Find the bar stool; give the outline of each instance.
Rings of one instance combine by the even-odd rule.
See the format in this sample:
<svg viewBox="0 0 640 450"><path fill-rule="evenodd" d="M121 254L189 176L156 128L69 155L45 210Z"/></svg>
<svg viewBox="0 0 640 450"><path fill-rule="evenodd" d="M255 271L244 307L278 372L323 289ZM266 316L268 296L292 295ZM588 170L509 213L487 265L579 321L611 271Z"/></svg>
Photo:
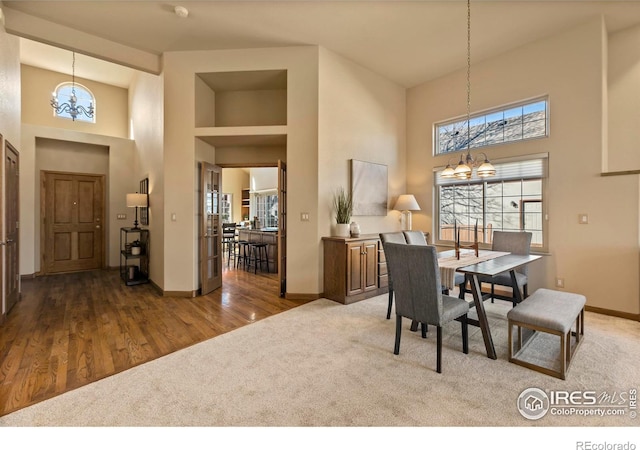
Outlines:
<svg viewBox="0 0 640 450"><path fill-rule="evenodd" d="M267 243L252 242L248 244L250 247L249 268L253 263L254 269L254 273L257 273L257 268L259 263L261 271L263 270L263 263L266 263L267 268L267 272L269 272L269 265L267 251Z"/></svg>
<svg viewBox="0 0 640 450"><path fill-rule="evenodd" d="M235 255L235 265L236 269L241 263L244 269L248 267L250 255L250 251L251 251L249 242L245 240L238 240L236 244L237 253Z"/></svg>

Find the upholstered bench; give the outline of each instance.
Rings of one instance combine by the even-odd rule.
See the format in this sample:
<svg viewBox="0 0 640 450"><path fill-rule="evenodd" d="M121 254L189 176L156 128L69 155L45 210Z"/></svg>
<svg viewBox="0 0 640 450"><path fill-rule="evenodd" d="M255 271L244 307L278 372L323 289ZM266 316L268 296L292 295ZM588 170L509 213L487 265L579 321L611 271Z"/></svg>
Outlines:
<svg viewBox="0 0 640 450"><path fill-rule="evenodd" d="M575 352L579 346L584 333L584 306L587 300L583 295L546 289L539 289L507 313L508 326L509 361L517 364L564 380ZM534 338L535 331L560 336L560 366L559 370L534 363L523 359L527 344ZM517 327L517 340L516 353L513 354L513 326ZM534 331L523 347L523 329ZM575 345L572 346L571 336L575 336ZM576 324L574 332L572 329L574 322Z"/></svg>

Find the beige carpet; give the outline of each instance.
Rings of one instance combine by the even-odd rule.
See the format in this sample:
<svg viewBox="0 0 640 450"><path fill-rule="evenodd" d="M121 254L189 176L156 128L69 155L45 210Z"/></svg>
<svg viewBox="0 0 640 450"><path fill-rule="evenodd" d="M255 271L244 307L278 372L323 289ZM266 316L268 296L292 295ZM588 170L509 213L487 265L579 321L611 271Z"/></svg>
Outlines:
<svg viewBox="0 0 640 450"><path fill-rule="evenodd" d="M614 417L546 416L536 421L524 419L515 407L518 397L525 388L535 387L545 390L584 390L613 393L640 387L640 323L591 313L586 313L586 336L565 382L510 363L506 360L506 302L487 303L499 360L491 360L486 357L480 330L470 326L470 353L466 355L461 352L460 326L456 321L445 328L442 375L435 372L435 328L426 340L408 330L409 322L405 323L400 355L393 355L394 320L386 320L386 295L346 306L322 299L269 318L0 418L0 426L378 426L638 426L640 421L627 415Z"/></svg>

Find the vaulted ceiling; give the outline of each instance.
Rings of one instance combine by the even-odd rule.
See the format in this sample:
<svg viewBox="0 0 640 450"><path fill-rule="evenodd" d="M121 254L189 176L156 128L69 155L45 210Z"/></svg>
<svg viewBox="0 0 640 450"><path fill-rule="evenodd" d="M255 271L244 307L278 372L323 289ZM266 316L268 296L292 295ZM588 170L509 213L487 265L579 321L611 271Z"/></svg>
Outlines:
<svg viewBox="0 0 640 450"><path fill-rule="evenodd" d="M3 1L7 31L28 38L131 66L131 60L119 60L117 52L100 56L99 44L89 52L85 36L95 36L157 59L163 52L194 50L253 48L307 45L319 45L344 56L406 87L410 87L464 67L466 63L467 5L466 0L430 1L323 1L301 0L279 1L193 1L171 3L157 1ZM640 1L577 1L471 0L472 60L480 60L571 28L601 15L610 33L640 23ZM45 50L34 61L48 62L52 70L70 72L70 57ZM85 39L60 39L61 30L77 30ZM189 15L181 19L173 11L176 5L187 8ZM56 24L57 33L46 36L49 24ZM39 46L26 47L24 59ZM82 77L82 64L78 61L77 74ZM25 26L35 17L37 25Z"/></svg>

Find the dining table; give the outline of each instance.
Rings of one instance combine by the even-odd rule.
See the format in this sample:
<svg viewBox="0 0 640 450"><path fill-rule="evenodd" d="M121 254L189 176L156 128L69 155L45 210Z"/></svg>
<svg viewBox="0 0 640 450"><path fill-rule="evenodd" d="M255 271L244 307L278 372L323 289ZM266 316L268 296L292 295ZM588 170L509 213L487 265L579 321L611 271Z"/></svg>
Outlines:
<svg viewBox="0 0 640 450"><path fill-rule="evenodd" d="M455 272L463 273L470 287L478 320L468 318L466 323L477 326L481 329L487 355L491 359L497 359L489 324L484 306L485 299L481 290L480 276L486 276L491 277L504 272L509 272L512 280L512 286L517 304L523 300L522 293L517 285L515 273L516 269L539 259L541 255L525 255L487 250L479 250L477 257L474 250L465 250L460 252L460 258L457 258L454 250L449 250L438 253L438 262L440 267L441 279L444 288L452 289Z"/></svg>

